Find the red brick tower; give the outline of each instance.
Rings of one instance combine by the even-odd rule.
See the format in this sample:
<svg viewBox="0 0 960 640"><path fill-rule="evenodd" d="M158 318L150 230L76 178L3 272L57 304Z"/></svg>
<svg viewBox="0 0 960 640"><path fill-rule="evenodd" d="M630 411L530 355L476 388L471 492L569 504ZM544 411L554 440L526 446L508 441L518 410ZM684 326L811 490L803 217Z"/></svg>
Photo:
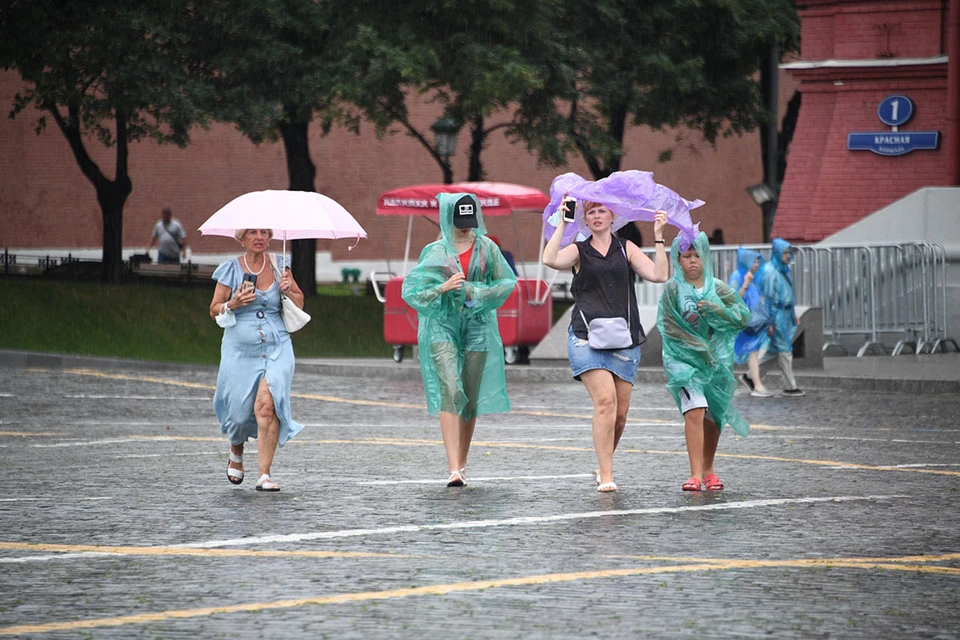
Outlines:
<svg viewBox="0 0 960 640"><path fill-rule="evenodd" d="M955 113L951 118L947 105L956 110L956 84L948 91L948 50L958 46L950 40L960 38L955 28L948 28L948 8L956 14L958 0L803 0L800 4L802 55L799 61L783 65L800 84L802 103L781 192L773 233L794 241L816 242L922 187L956 185L957 176L951 176L947 158L956 153ZM876 135L850 137L852 133Z"/></svg>

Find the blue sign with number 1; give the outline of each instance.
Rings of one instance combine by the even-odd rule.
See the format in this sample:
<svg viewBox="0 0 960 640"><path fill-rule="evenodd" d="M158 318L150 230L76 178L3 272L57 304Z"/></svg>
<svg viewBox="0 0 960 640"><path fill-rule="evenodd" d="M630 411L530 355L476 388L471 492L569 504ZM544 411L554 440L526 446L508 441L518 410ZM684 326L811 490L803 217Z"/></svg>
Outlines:
<svg viewBox="0 0 960 640"><path fill-rule="evenodd" d="M937 150L939 143L939 132L921 131L901 131L897 128L910 121L914 112L914 104L910 98L904 95L896 94L885 98L879 103L877 111L878 118L885 124L892 127L892 131L872 132L857 132L848 134L847 150L868 150L879 155L890 156L904 155L915 150Z"/></svg>

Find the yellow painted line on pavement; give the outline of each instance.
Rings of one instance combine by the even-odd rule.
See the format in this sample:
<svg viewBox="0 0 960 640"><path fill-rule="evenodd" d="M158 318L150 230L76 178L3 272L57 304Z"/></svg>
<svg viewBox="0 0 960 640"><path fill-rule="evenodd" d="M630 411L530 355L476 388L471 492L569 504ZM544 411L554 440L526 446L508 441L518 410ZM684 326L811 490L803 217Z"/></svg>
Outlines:
<svg viewBox="0 0 960 640"><path fill-rule="evenodd" d="M788 458L784 457L746 454L717 453L717 457L754 460L761 460L825 466L834 466L873 471L885 471L915 473L960 477L960 471L918 468L908 468L871 465L825 460ZM132 376L124 374L110 374L84 369L73 369L65 372L80 375L88 375L105 378L142 381L199 388L214 389L213 386L145 376ZM415 405L350 399L302 394L291 394L296 397L351 404L384 406L402 408L426 408L422 405ZM571 451L593 451L593 448L515 443L486 443L476 442L474 446ZM320 440L312 442L326 444L393 444L397 446L417 446L417 441L410 441L402 439L382 440L369 439L365 440ZM656 455L686 455L686 451L667 451L632 449L620 449L626 453L640 453ZM517 411L516 414L549 415L554 417L591 418L587 415ZM435 441L420 441L421 446L432 445ZM778 429L769 425L758 425L765 429Z"/></svg>
<svg viewBox="0 0 960 640"><path fill-rule="evenodd" d="M66 436L66 433L50 432L27 432L5 431L0 431L0 436L23 437L55 437Z"/></svg>
<svg viewBox="0 0 960 640"><path fill-rule="evenodd" d="M299 551L185 548L177 547L152 547L33 543L0 542L0 550L13 550L42 551L58 553L98 553L116 555L151 556L188 556L211 557L302 557L325 558L359 558L363 557L386 558L411 558L407 555L388 553L316 551L303 550Z"/></svg>
<svg viewBox="0 0 960 640"><path fill-rule="evenodd" d="M312 605L325 605L375 601L432 595L443 595L507 587L554 584L578 581L646 575L690 573L737 569L798 568L819 567L840 569L849 568L873 570L877 569L960 575L960 568L923 565L897 564L888 558L856 559L835 558L829 559L761 560L716 560L689 564L655 567L642 567L548 574L480 581L433 585L390 590L349 593L326 596L188 609L171 610L105 618L13 626L0 628L0 635L14 635L122 626L234 613L252 613L267 610L286 609Z"/></svg>

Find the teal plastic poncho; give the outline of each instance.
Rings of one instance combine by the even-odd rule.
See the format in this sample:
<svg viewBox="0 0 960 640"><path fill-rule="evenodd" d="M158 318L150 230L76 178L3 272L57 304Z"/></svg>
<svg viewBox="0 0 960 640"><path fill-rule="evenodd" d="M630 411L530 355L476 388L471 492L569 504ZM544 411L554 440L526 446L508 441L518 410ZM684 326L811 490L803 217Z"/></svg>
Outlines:
<svg viewBox="0 0 960 640"><path fill-rule="evenodd" d="M768 349L772 353L783 353L792 352L796 328L795 296L790 265L783 262L783 255L786 250L790 250L792 262L795 252L792 246L785 240L777 238L772 241L771 258L762 268L760 287L774 330Z"/></svg>
<svg viewBox="0 0 960 640"><path fill-rule="evenodd" d="M681 235L674 240L671 251L672 277L665 286L659 303L657 325L663 341L663 360L667 381L667 388L680 409L680 389L684 388L696 390L706 398L709 410L720 429L729 424L740 436L748 436L749 425L740 415L732 401L737 385L733 372L733 346L737 333L746 327L750 319L750 312L736 291L721 281L714 279L707 235L701 232L692 243L703 263L703 285L700 290L685 280L678 258L681 253ZM704 302L703 309L697 309L700 301Z"/></svg>
<svg viewBox="0 0 960 640"><path fill-rule="evenodd" d="M402 298L419 313L418 339L421 371L429 413L434 416L441 411L455 413L468 420L483 414L509 412L510 405L506 390L503 349L497 322L496 309L503 305L516 283L516 277L497 245L487 237L479 201L471 194L476 206L478 225L464 287L442 294L441 287L454 273L462 271L460 259L453 245L453 207L465 193L437 195L440 213L441 239L427 245L421 253L418 263L403 280Z"/></svg>
<svg viewBox="0 0 960 640"><path fill-rule="evenodd" d="M760 265L742 297L751 314L751 318L747 327L738 334L734 346L734 356L736 364L743 364L747 362L749 354L766 350L769 344L770 338L769 334L770 318L766 310L766 306L758 285L761 277L761 273L764 262L761 253L740 247L737 253L737 270L732 273L728 281L729 286L739 293L746 275L756 261L760 259Z"/></svg>

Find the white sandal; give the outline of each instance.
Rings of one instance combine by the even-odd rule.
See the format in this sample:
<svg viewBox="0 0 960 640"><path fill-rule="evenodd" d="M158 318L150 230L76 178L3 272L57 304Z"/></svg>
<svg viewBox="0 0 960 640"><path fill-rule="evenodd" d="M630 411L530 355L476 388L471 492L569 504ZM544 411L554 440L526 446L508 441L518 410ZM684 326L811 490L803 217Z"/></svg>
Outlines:
<svg viewBox="0 0 960 640"><path fill-rule="evenodd" d="M597 485L597 491L603 493L611 493L617 491L617 485L613 482L608 482Z"/></svg>
<svg viewBox="0 0 960 640"><path fill-rule="evenodd" d="M227 473L228 481L232 484L237 485L241 484L244 478L244 470L230 467L228 462ZM229 453L229 462L237 464L243 464L242 454L238 456L231 450Z"/></svg>
<svg viewBox="0 0 960 640"><path fill-rule="evenodd" d="M461 470L455 470L450 473L449 479L448 477L447 487L457 487L466 486L466 480L462 474Z"/></svg>
<svg viewBox="0 0 960 640"><path fill-rule="evenodd" d="M259 477L256 487L256 491L262 491L275 492L280 491L280 486L272 480L269 474L264 474Z"/></svg>

